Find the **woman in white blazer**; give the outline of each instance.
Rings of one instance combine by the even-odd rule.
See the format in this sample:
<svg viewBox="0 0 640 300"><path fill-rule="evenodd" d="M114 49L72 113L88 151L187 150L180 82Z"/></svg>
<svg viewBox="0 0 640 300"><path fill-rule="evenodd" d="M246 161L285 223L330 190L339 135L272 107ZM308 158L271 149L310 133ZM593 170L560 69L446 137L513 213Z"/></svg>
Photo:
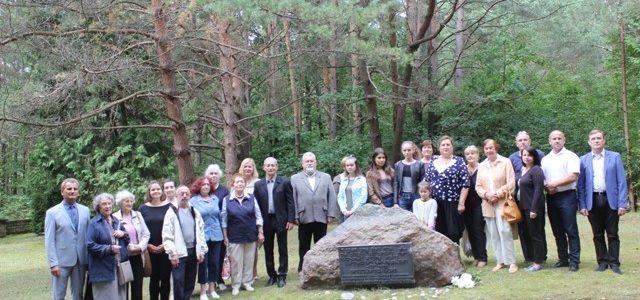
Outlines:
<svg viewBox="0 0 640 300"><path fill-rule="evenodd" d="M126 190L122 190L117 193L115 199L115 203L120 209L113 215L119 219L130 237L130 242L128 246L129 258L134 276L134 280L130 284L130 300L142 300L143 288L143 277L144 253L147 249L147 245L150 237L150 233L144 220L140 212L133 210L133 206L135 202L135 196L130 192Z"/></svg>

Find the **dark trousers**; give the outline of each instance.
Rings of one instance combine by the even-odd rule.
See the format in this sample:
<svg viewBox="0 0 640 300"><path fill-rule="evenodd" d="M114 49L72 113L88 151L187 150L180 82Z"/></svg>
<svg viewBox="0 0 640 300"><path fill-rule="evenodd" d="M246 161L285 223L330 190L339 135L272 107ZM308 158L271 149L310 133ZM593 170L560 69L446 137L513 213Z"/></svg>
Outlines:
<svg viewBox="0 0 640 300"><path fill-rule="evenodd" d="M529 260L541 265L547 259L547 255L545 231L545 211L538 212L535 219L530 219L530 210L522 210L523 221L518 224L526 224L524 226L527 230L527 234L529 238L528 247L527 251L531 256Z"/></svg>
<svg viewBox="0 0 640 300"><path fill-rule="evenodd" d="M459 203L458 201L445 201L437 200L437 214L435 228L437 232L439 232L447 237L455 243L459 244L462 234L464 230L464 225L462 219L457 210L457 207Z"/></svg>
<svg viewBox="0 0 640 300"><path fill-rule="evenodd" d="M130 282L128 287L130 291L130 295L129 300L143 300L143 279L144 277L143 272L143 268L142 255L138 254L140 255L130 256L129 255L129 259L134 277L134 281Z"/></svg>
<svg viewBox="0 0 640 300"><path fill-rule="evenodd" d="M222 277L222 268L226 254L226 248L228 247L221 247L219 262L218 267L219 265L219 275L217 278L217 283L218 285L223 284L225 283L223 278Z"/></svg>
<svg viewBox="0 0 640 300"><path fill-rule="evenodd" d="M264 243L265 261L267 273L269 277L275 278L278 276L286 278L288 267L287 235L286 229L278 232L276 226L276 214L269 214L266 220L263 221L269 226L264 226L264 234L265 238ZM277 239L278 246L279 262L278 272L276 274L274 258L274 240Z"/></svg>
<svg viewBox="0 0 640 300"><path fill-rule="evenodd" d="M580 264L580 241L576 218L577 208L576 190L565 191L547 195L548 215L556 243L559 261L568 263L574 265Z"/></svg>
<svg viewBox="0 0 640 300"><path fill-rule="evenodd" d="M593 193L593 204L588 217L592 230L594 236L593 240L595 245L597 264L620 265L619 256L619 251L620 243L618 233L618 228L619 218L617 210L613 210L609 206L606 194ZM607 243L605 243L605 231L608 242L608 250L607 247Z"/></svg>
<svg viewBox="0 0 640 300"><path fill-rule="evenodd" d="M179 259L179 263L177 267L172 269L173 283L173 292L174 300L188 300L190 299L194 289L197 271L197 260L195 250L195 248L188 248L187 250L188 256Z"/></svg>
<svg viewBox="0 0 640 300"><path fill-rule="evenodd" d="M150 253L150 258L152 265L152 273L150 277L149 288L149 294L151 300L168 300L170 291L171 265L170 261L166 253Z"/></svg>
<svg viewBox="0 0 640 300"><path fill-rule="evenodd" d="M487 262L486 240L485 229L485 221L482 212L482 207L478 205L474 207L467 207L463 215L463 221L468 233L469 242L471 246L474 259L480 261Z"/></svg>
<svg viewBox="0 0 640 300"><path fill-rule="evenodd" d="M529 262L534 261L533 257L531 236L529 232L528 223L523 220L517 224L518 230L518 234L520 242L523 255L525 261ZM524 220L524 214L528 214L528 210L523 210L525 209L520 208Z"/></svg>
<svg viewBox="0 0 640 300"><path fill-rule="evenodd" d="M299 259L298 272L302 271L303 259L306 253L310 250L312 237L315 245L321 238L325 236L327 231L327 224L318 222L311 222L313 223L301 224L300 223L298 231L299 247Z"/></svg>
<svg viewBox="0 0 640 300"><path fill-rule="evenodd" d="M204 261L198 265L198 284L204 284L209 282L213 282L217 283L219 279L221 266L220 259L220 255L222 247L222 241L207 241L208 252L204 255Z"/></svg>

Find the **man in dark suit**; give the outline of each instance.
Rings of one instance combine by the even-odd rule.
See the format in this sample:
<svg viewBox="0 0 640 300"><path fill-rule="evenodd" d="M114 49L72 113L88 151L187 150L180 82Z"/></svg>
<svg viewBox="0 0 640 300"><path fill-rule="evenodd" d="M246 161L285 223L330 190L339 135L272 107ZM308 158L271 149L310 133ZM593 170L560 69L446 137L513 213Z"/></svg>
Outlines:
<svg viewBox="0 0 640 300"><path fill-rule="evenodd" d="M614 273L621 274L619 256L620 241L618 235L618 229L619 217L625 214L628 206L627 184L622 161L619 153L603 149L606 141L602 131L596 129L589 132L588 141L592 151L581 157L581 169L578 181L579 207L582 215L587 216L592 228L598 266L594 271L601 272L610 267ZM608 242L608 249L605 240L605 231Z"/></svg>
<svg viewBox="0 0 640 300"><path fill-rule="evenodd" d="M73 300L82 300L82 294L88 262L87 253L86 233L90 217L89 209L85 206L77 203L79 192L79 182L73 178L67 178L62 183L60 187L62 198L61 202L47 210L45 220L45 247L52 280L53 300L60 300L65 298L68 282L71 281L71 296Z"/></svg>
<svg viewBox="0 0 640 300"><path fill-rule="evenodd" d="M281 288L285 286L288 267L287 231L293 229L295 220L294 208L291 185L287 177L277 175L278 166L276 158L269 157L264 160L263 169L267 175L255 184L254 195L260 208L264 224L263 227L265 239L264 246L266 269L269 277L266 286L271 286L277 284ZM275 271L274 254L274 241L277 237L278 244L279 264L278 272Z"/></svg>

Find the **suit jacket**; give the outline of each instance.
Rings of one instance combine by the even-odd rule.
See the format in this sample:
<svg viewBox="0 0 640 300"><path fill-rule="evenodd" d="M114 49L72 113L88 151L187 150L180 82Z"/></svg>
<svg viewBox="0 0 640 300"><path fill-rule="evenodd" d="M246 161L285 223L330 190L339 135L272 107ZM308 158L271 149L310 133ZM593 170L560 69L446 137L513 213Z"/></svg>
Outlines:
<svg viewBox="0 0 640 300"><path fill-rule="evenodd" d="M279 232L286 231L286 226L287 222L293 223L295 220L295 207L292 194L292 189L291 184L288 178L283 176L276 176L273 189L273 202L276 221L276 226L275 231ZM269 217L269 205L268 190L266 178L263 178L256 183L254 189L254 196L258 202L263 220L265 230L274 230L267 227L272 225L267 221Z"/></svg>
<svg viewBox="0 0 640 300"><path fill-rule="evenodd" d="M296 215L295 219L304 224L315 222L326 223L328 217L337 217L339 213L336 196L331 177L327 174L316 170L315 177L315 189L312 189L309 183L307 175L302 172L296 174L291 177L291 183Z"/></svg>
<svg viewBox="0 0 640 300"><path fill-rule="evenodd" d="M615 210L628 207L628 194L626 177L625 177L623 164L619 153L603 149L604 155L605 183L608 202L611 209ZM579 203L580 209L584 209L591 210L593 201L593 163L592 165L593 156L591 152L584 155L580 158L580 172L578 180L578 185Z"/></svg>
<svg viewBox="0 0 640 300"><path fill-rule="evenodd" d="M81 265L88 265L87 257L86 234L90 218L89 208L81 204L76 203L78 215L78 230L74 229L72 222L62 202L47 210L45 220L45 247L50 269L55 266L66 267L72 267L79 261Z"/></svg>

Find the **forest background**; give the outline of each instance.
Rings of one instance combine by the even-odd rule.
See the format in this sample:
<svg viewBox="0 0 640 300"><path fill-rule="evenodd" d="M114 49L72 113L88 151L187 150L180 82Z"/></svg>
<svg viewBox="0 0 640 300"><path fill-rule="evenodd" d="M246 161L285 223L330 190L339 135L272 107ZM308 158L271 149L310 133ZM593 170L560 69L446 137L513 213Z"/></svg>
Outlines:
<svg viewBox="0 0 640 300"><path fill-rule="evenodd" d="M253 157L261 170L262 159L270 155L279 159L280 174L291 175L300 169L300 154L310 150L318 155L318 169L337 174L341 157L350 154L357 156L362 167L368 165L372 148L383 146L392 160L399 159L402 140L434 139L445 134L455 137L457 154L466 146L492 137L503 145L503 156L515 150L513 140L517 131L528 130L536 146L548 153L547 133L559 128L567 134L567 147L580 155L588 151L587 133L595 127L607 132L607 147L624 155L631 187L638 187L638 157L640 70L640 1L475 0L357 0L242 0L142 1L0 0L0 218L32 218L34 232L41 232L45 209L60 201L59 182L70 175L82 181L82 202L87 203L96 192L130 189L142 200L148 180L170 177L187 184L212 163L219 163L228 175L236 171L242 158Z"/></svg>

